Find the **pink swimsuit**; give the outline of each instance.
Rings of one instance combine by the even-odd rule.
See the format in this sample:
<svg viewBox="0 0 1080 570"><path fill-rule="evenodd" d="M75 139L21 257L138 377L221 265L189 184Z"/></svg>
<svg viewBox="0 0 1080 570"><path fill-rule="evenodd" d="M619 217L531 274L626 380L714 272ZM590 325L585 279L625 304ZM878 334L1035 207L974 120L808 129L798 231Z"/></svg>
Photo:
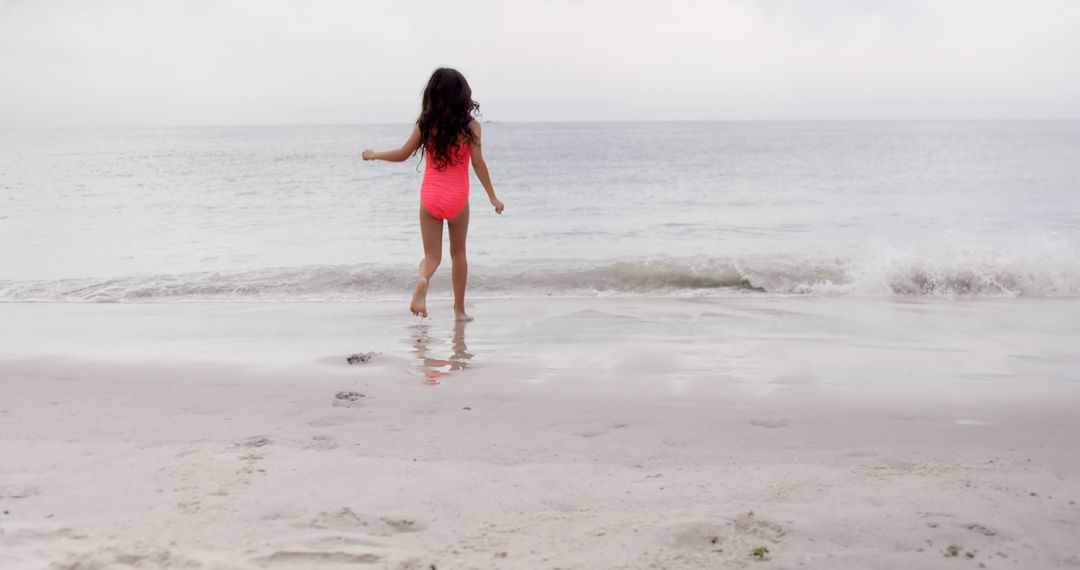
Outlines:
<svg viewBox="0 0 1080 570"><path fill-rule="evenodd" d="M452 161L442 170L437 169L428 151L425 170L421 188L421 203L432 216L443 220L451 220L461 213L468 201L470 180L469 175L469 166L471 158L471 149L467 143L462 143L450 151Z"/></svg>

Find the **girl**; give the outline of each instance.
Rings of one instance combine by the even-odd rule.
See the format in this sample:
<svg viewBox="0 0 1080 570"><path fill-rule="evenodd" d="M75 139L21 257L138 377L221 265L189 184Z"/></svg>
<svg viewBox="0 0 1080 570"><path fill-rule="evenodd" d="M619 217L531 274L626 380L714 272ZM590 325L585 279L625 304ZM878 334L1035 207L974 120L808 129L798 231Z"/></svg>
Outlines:
<svg viewBox="0 0 1080 570"><path fill-rule="evenodd" d="M363 150L363 160L405 161L419 150L427 160L420 195L419 221L425 256L419 265L419 276L410 307L414 315L427 317L426 298L429 281L441 261L443 221L447 221L449 234L455 316L458 321L473 320L465 313L464 295L467 279L466 241L469 221L469 161L497 214L502 214L505 205L496 198L481 150L481 126L472 116L479 108L463 75L454 69L440 67L432 75L423 92L421 112L410 137L400 149L381 152Z"/></svg>

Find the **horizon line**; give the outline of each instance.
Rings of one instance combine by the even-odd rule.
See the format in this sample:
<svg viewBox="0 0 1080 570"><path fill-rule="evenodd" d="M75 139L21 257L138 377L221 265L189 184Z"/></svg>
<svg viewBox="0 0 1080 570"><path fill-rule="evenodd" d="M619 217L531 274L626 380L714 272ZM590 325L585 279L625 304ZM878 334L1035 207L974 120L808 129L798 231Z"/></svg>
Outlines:
<svg viewBox="0 0 1080 570"><path fill-rule="evenodd" d="M603 119L581 120L491 120L480 117L481 124L631 124L712 123L996 123L1037 122L1080 122L1080 117L1008 118L831 118L775 119L753 118L727 119ZM410 125L412 121L379 121L375 122L291 122L269 123L168 124L86 125L16 126L0 126L0 132L74 130L108 130L254 128L315 127L382 126L393 126Z"/></svg>

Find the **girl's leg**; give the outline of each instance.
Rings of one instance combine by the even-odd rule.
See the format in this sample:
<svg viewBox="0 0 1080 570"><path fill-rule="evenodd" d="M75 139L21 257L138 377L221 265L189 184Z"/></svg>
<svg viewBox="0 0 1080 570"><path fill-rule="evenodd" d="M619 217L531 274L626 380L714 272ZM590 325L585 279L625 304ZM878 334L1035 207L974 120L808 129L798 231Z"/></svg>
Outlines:
<svg viewBox="0 0 1080 570"><path fill-rule="evenodd" d="M433 275L441 261L443 224L441 219L435 218L421 204L419 214L419 220L425 256L420 262L418 279L410 307L411 312L415 315L427 317L426 305L426 296L430 279Z"/></svg>
<svg viewBox="0 0 1080 570"><path fill-rule="evenodd" d="M466 242L469 220L469 207L467 203L461 213L448 222L448 230L450 241L450 252L452 260L452 279L454 294L454 309L457 320L462 321L473 320L465 311L464 298L468 272L468 263L466 255Z"/></svg>

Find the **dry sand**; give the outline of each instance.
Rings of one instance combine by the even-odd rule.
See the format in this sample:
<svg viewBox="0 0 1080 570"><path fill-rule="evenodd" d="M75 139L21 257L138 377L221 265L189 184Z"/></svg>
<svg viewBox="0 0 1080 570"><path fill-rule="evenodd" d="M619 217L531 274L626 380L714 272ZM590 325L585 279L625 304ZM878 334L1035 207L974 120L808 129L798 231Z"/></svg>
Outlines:
<svg viewBox="0 0 1080 570"><path fill-rule="evenodd" d="M0 568L582 568L1066 568L1080 566L1080 471L1077 354L1069 351L1075 300L1032 306L1017 303L730 301L565 301L489 301L463 331L437 319L419 328L394 305L126 306L25 305L1 307L0 366ZM354 352L376 352L369 362L350 366L345 357ZM1032 365L1045 381L1027 382ZM957 330L984 331L962 339Z"/></svg>

